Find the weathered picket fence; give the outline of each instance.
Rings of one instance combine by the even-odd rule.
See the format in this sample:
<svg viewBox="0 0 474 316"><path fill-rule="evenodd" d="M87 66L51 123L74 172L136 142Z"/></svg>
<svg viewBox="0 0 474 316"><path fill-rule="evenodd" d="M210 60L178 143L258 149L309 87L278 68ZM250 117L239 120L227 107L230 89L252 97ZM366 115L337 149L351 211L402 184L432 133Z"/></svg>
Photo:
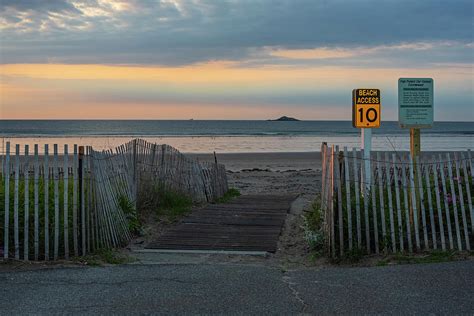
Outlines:
<svg viewBox="0 0 474 316"><path fill-rule="evenodd" d="M424 152L420 161L417 157L414 161L409 154L390 152L372 154L368 170L365 170L365 162L363 152L355 149L348 151L345 146L341 152L338 146L328 146L324 142L321 148L322 162L322 180L321 207L324 214L324 228L326 247L332 256L342 256L346 253L358 250L368 253L391 252L413 252L422 250L453 249L470 251L474 234L474 216L472 199L474 195L471 151L440 154L429 156ZM365 181L367 172L370 172L370 182Z"/></svg>
<svg viewBox="0 0 474 316"><path fill-rule="evenodd" d="M168 145L160 145L147 142L143 140L138 139L118 148L125 153L134 153L132 157L133 165L136 169L133 172L133 182L137 188L143 187L158 186L166 190L173 190L184 194L192 198L194 202L202 203L211 202L222 196L227 192L228 188L225 166L217 163L203 162L199 162L184 155L174 148Z"/></svg>
<svg viewBox="0 0 474 316"><path fill-rule="evenodd" d="M23 149L18 144L11 153L10 143L6 143L6 150L2 158L2 166L0 176L0 219L3 223L0 227L0 241L2 257L29 260L49 260L84 255L97 249L124 246L131 238L128 220L129 214L122 208L121 201L125 200L136 206L139 191L149 185L159 185L166 189L182 192L197 202L210 202L222 196L228 190L225 166L215 163L204 163L189 159L170 146L151 144L139 139L135 139L112 150L104 151L96 151L91 147L79 147L75 144L71 153L68 145L64 145L63 152L55 144L51 155L49 144L44 145L40 154L38 145L34 145L33 154L27 144Z"/></svg>

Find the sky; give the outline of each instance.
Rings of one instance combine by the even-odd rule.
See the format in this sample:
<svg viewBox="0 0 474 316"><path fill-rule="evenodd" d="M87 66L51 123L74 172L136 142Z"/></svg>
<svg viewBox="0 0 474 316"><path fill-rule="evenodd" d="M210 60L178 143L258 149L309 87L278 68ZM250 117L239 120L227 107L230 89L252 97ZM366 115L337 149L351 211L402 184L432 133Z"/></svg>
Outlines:
<svg viewBox="0 0 474 316"><path fill-rule="evenodd" d="M381 90L382 120L398 120L397 84L400 77L426 77L434 79L435 120L474 121L474 3L470 0L435 1L375 0L346 1L338 0L134 0L124 1L102 0L0 0L0 119L266 119L286 115L308 120L351 120L351 93L353 88L377 88Z"/></svg>

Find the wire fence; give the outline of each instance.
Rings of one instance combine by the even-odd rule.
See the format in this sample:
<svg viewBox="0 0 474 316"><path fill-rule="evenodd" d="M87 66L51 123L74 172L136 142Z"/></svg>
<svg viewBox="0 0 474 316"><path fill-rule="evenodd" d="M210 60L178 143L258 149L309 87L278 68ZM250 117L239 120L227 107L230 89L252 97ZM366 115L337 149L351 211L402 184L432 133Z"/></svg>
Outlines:
<svg viewBox="0 0 474 316"><path fill-rule="evenodd" d="M188 158L170 146L166 145L151 144L139 139L135 139L112 150L96 151L90 146L85 147L74 145L71 153L68 144L60 149L56 144L51 147L47 144L41 149L35 144L31 153L29 145L10 147L10 142L6 143L0 176L0 221L4 221L0 228L0 255L5 258L13 258L21 260L56 260L62 258L68 259L72 256L83 256L97 249L119 247L127 244L132 237L129 226L130 212L123 204L125 200L136 208L140 190L146 191L147 186L158 185L167 190L173 190L185 194L198 203L211 202L223 195L228 189L225 166L215 163L203 163Z"/></svg>
<svg viewBox="0 0 474 316"><path fill-rule="evenodd" d="M391 252L414 252L424 250L471 250L474 233L474 216L472 198L474 194L471 151L440 154L419 158L397 153L379 152L365 160L363 150L359 151L354 148L350 151L345 147L341 151L338 146L329 146L324 142L321 147L322 163L322 180L321 207L324 214L324 229L327 250L334 256L342 256L346 253L358 250L368 253Z"/></svg>

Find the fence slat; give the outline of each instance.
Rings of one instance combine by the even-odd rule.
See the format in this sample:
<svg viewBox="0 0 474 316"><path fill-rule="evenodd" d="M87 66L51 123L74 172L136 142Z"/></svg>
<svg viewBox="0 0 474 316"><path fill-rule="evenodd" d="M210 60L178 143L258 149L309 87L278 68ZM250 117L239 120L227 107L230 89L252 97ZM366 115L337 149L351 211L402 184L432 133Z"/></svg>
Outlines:
<svg viewBox="0 0 474 316"><path fill-rule="evenodd" d="M408 188L408 184L405 165L401 163L402 177L402 182L404 199L405 219L406 223L407 239L408 248L409 252L413 252L413 247L411 231L410 209L409 203Z"/></svg>
<svg viewBox="0 0 474 316"><path fill-rule="evenodd" d="M69 159L68 146L66 143L64 146L63 165L64 163L63 172L63 182L64 182L63 186L64 190L63 195L64 193L63 200L63 211L64 245L64 255L66 260L70 259L69 258L69 213L68 208L69 186L68 182L69 176L69 170L68 172L69 164Z"/></svg>
<svg viewBox="0 0 474 316"><path fill-rule="evenodd" d="M385 243L387 239L386 230L385 213L385 209L383 185L383 170L382 172L383 167L381 163L381 156L379 150L376 155L377 162L376 165L378 175L377 182L378 180L379 198L380 211L381 221L381 227L382 233L383 243L386 249Z"/></svg>
<svg viewBox="0 0 474 316"><path fill-rule="evenodd" d="M361 185L361 190L363 190L364 204L364 213L365 231L365 235L366 247L367 253L371 254L371 250L370 243L371 245L370 236L370 228L369 211L368 207L370 194L370 184L366 183L367 178L366 173L371 171L365 169L366 164L365 163L365 158L364 151L362 148L361 153L362 160L361 161L361 183L364 185Z"/></svg>
<svg viewBox="0 0 474 316"><path fill-rule="evenodd" d="M376 170L372 170L375 172L371 172L371 190L370 194L372 198L372 213L373 217L374 235L375 252L378 254L379 252L379 244L378 223L377 214L376 193L376 178L377 174ZM370 165L373 166L373 164Z"/></svg>
<svg viewBox="0 0 474 316"><path fill-rule="evenodd" d="M74 151L73 158L73 170L72 168L73 176L73 216L73 222L72 220L73 225L72 230L73 228L73 243L74 255L77 256L79 255L78 240L78 222L77 211L78 207L77 203L78 195L78 147L75 143L73 151Z"/></svg>
<svg viewBox="0 0 474 316"><path fill-rule="evenodd" d="M437 245L436 228L434 215L433 211L432 196L431 189L430 176L429 169L429 165L425 165L424 172L426 187L427 196L428 202L428 207L430 220L430 224L432 241L433 249L437 250Z"/></svg>
<svg viewBox="0 0 474 316"><path fill-rule="evenodd" d="M350 195L351 191L350 178L350 174L349 161L347 147L344 147L344 167L346 194L346 209L347 213L348 229L348 238L349 248L350 252L353 248L352 221L351 198Z"/></svg>
<svg viewBox="0 0 474 316"><path fill-rule="evenodd" d="M455 189L454 184L454 180L452 170L452 166L451 162L450 155L448 152L446 155L448 167L448 171L449 181L451 192L451 196L454 214L454 218L455 224L456 234L458 249L462 251L462 244L460 230L459 219L457 205L457 201Z"/></svg>
<svg viewBox="0 0 474 316"><path fill-rule="evenodd" d="M387 151L385 154L385 173L387 180L387 187L388 205L390 224L390 234L392 242L392 251L395 252L397 251L397 242L395 238L395 226L393 216L393 212L392 189L392 182L390 176L390 161ZM393 161L393 169L394 177L397 170L397 168L395 164L395 161ZM398 182L395 182L395 189L399 188L398 187ZM391 158L395 159L395 155Z"/></svg>
<svg viewBox="0 0 474 316"><path fill-rule="evenodd" d="M14 243L15 259L20 259L19 232L19 184L20 162L20 145L16 143L15 156L15 175L14 180L15 178L14 189Z"/></svg>
<svg viewBox="0 0 474 316"><path fill-rule="evenodd" d="M417 181L416 185L418 186L420 211L421 213L422 221L423 237L424 245L425 249L429 249L429 245L428 238L426 222L425 205L424 191L422 178L422 174L420 170L420 165L419 158L417 155L414 162L415 164L415 169ZM416 195L416 190L415 193Z"/></svg>
<svg viewBox="0 0 474 316"><path fill-rule="evenodd" d="M9 229L10 197L10 142L6 142L5 165L5 203L4 226L4 257L6 260L9 256Z"/></svg>
<svg viewBox="0 0 474 316"><path fill-rule="evenodd" d="M413 211L414 232L415 234L415 243L417 250L421 249L421 245L419 235L418 213L417 204L417 200L415 187L414 170L414 164L413 157L409 154L409 159L410 185L411 207Z"/></svg>
<svg viewBox="0 0 474 316"><path fill-rule="evenodd" d="M49 261L49 147L47 143L44 146L44 231L44 239L45 257L45 261Z"/></svg>
<svg viewBox="0 0 474 316"><path fill-rule="evenodd" d="M439 157L440 165L440 172L443 191L444 206L445 206L446 221L448 229L448 234L450 246L450 249L454 249L454 244L452 232L452 228L450 215L450 211L448 201L448 189L446 185L446 182L444 169L444 165L442 162L442 157L440 153Z"/></svg>
<svg viewBox="0 0 474 316"><path fill-rule="evenodd" d="M342 193L341 176L340 169L339 150L339 146L336 146L335 149L336 156L335 159L335 172L337 191L338 218L339 243L339 249L341 257L344 253L344 237L343 239L344 233L343 234L344 226L343 220L342 203Z"/></svg>
<svg viewBox="0 0 474 316"><path fill-rule="evenodd" d="M471 232L474 236L474 212L469 181L469 175L465 158L464 159L464 155L461 151L461 157L463 173L463 178L464 178L467 196L468 202L469 213L471 221Z"/></svg>
<svg viewBox="0 0 474 316"><path fill-rule="evenodd" d="M394 180L395 188L395 199L397 210L398 227L399 239L399 247L402 252L404 250L403 233L403 225L401 211L401 207L399 186L398 171L396 165L396 155L392 153L393 169ZM395 226L394 221L394 212L392 208L392 193L391 186L387 185L389 204L390 229L392 244L392 251L395 252L397 248L396 245ZM387 182L391 182L390 179L390 169L387 163L386 177L387 175ZM389 157L387 152L385 157L388 164L389 161Z"/></svg>
<svg viewBox="0 0 474 316"><path fill-rule="evenodd" d="M81 245L82 255L85 256L86 254L86 229L85 224L86 226L85 215L85 188L84 153L84 148L82 145L79 149L79 169L78 174L80 178L79 180L80 192L81 219Z"/></svg>
<svg viewBox="0 0 474 316"><path fill-rule="evenodd" d="M58 260L59 250L59 178L58 149L58 145L54 143L53 148L53 172L54 194L54 252L53 256L54 260Z"/></svg>
<svg viewBox="0 0 474 316"><path fill-rule="evenodd" d="M442 209L440 195L440 188L438 178L438 171L436 159L433 155L432 160L433 169L434 183L435 193L438 218L439 227L441 242L442 250L446 250L445 234Z"/></svg>
<svg viewBox="0 0 474 316"><path fill-rule="evenodd" d="M353 166L354 180L356 207L356 217L357 237L357 241L358 249L361 249L362 243L361 219L360 212L360 192L358 172L357 154L357 150L354 148L352 149L353 155Z"/></svg>
<svg viewBox="0 0 474 316"><path fill-rule="evenodd" d="M460 204L462 220L463 224L463 228L465 240L466 250L470 251L471 250L468 231L467 220L465 212L464 199L462 187L462 182L460 174L458 156L455 152L454 157L455 161L454 161L456 173L456 181L458 184L458 195Z"/></svg>
<svg viewBox="0 0 474 316"><path fill-rule="evenodd" d="M336 254L335 230L334 215L335 214L334 205L334 194L335 180L334 176L335 160L335 149L333 144L331 147L330 165L331 175L329 193L330 191L330 212L331 230L332 254L334 258Z"/></svg>
<svg viewBox="0 0 474 316"><path fill-rule="evenodd" d="M35 144L34 147L34 260L39 260L39 171L39 167L38 144Z"/></svg>
<svg viewBox="0 0 474 316"><path fill-rule="evenodd" d="M325 199L326 179L327 176L326 171L326 158L327 152L326 154L327 149L327 145L326 143L322 143L321 148L321 154L322 170L321 189L321 204L323 212L325 212L325 210L324 206L325 202L324 197ZM156 153L156 149L155 147L155 151Z"/></svg>
<svg viewBox="0 0 474 316"><path fill-rule="evenodd" d="M25 145L24 150L24 207L24 250L24 260L29 261L29 145Z"/></svg>

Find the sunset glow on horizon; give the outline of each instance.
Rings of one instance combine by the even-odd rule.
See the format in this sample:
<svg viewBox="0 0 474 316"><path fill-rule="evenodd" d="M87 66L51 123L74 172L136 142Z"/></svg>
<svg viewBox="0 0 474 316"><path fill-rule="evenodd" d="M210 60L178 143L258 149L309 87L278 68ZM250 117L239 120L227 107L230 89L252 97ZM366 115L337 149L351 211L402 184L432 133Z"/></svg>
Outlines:
<svg viewBox="0 0 474 316"><path fill-rule="evenodd" d="M276 3L263 1L269 10L259 11L249 3L227 3L223 4L179 1L157 1L152 4L138 1L100 1L95 5L63 0L48 4L30 4L6 1L1 6L0 119L266 119L284 115L307 119L329 119L350 120L351 89L366 87L381 89L384 119L397 120L397 80L401 77L432 77L435 82L435 120L474 120L473 73L474 47L471 34L458 30L468 20L461 9L448 11L443 5L433 5L426 17L407 16L407 22L422 18L427 19L441 11L450 22L448 29L440 33L437 28L447 28L447 24L407 36L404 30L384 32L368 25L352 26L371 35L357 39L352 30L344 35L340 25L323 17L336 9L346 13L340 2L318 6L312 1L296 3L284 1ZM283 16L292 21L304 20L310 23L302 29L296 24L286 24L284 30L271 23L274 18ZM322 27L333 25L332 37L324 33L313 34L305 29ZM221 15L232 21L236 31L219 19ZM403 5L394 3L386 6L393 10L402 10ZM460 0L460 7L469 10L472 4ZM391 19L382 19L384 27L390 29ZM311 18L305 10L310 11L321 20ZM253 12L260 17L248 16L247 12ZM263 30L264 24L274 31ZM388 9L383 14L391 14Z"/></svg>

